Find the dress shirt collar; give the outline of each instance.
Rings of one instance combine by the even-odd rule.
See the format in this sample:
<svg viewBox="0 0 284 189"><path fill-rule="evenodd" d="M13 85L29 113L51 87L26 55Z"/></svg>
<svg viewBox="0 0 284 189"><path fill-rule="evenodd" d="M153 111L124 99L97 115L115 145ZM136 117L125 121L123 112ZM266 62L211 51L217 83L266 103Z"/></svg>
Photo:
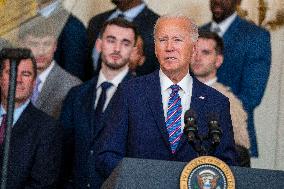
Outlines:
<svg viewBox="0 0 284 189"><path fill-rule="evenodd" d="M217 82L217 77L215 77L209 80L204 83L205 84L208 86L212 86L213 84Z"/></svg>
<svg viewBox="0 0 284 189"><path fill-rule="evenodd" d="M50 16L55 9L56 11L56 9L58 6L60 2L61 1L58 0L54 1L54 2L39 10L38 12L41 16L46 17L46 18Z"/></svg>
<svg viewBox="0 0 284 189"><path fill-rule="evenodd" d="M109 80L111 81L107 80L102 71L100 71L97 84L96 87L97 90L103 82L109 82L113 84L113 87L114 85L117 89L118 86L122 81L127 74L129 70L129 68L127 67L123 70L116 76L111 80Z"/></svg>
<svg viewBox="0 0 284 189"><path fill-rule="evenodd" d="M27 101L22 104L17 108L14 109L13 125L15 125L15 124L21 115L24 110L25 110L28 105L30 101L29 98ZM6 112L3 107L1 103L0 112L0 120L1 118L0 124L2 121L2 115L6 114Z"/></svg>
<svg viewBox="0 0 284 189"><path fill-rule="evenodd" d="M189 94L192 87L191 88L189 84L193 82L192 78L188 72L187 75L178 83L176 84L180 86L182 90L185 94ZM162 92L169 90L170 90L170 86L175 84L163 73L161 69L160 68L159 72L161 87Z"/></svg>
<svg viewBox="0 0 284 189"><path fill-rule="evenodd" d="M116 10L109 18L108 20L110 20L110 19L118 17L119 14L123 14L126 20L131 21L133 21L136 16L141 13L146 6L146 5L143 1L143 3L124 12L120 11L122 10L116 9Z"/></svg>
<svg viewBox="0 0 284 189"><path fill-rule="evenodd" d="M217 24L214 20L211 25L211 31L212 29L212 28L219 27L221 31L217 34L222 37L225 33L232 23L236 18L237 17L237 13L236 12L234 13L223 21Z"/></svg>
<svg viewBox="0 0 284 189"><path fill-rule="evenodd" d="M41 73L38 75L38 79L39 78L41 82L39 86L39 91L41 91L42 87L48 76L50 72L54 66L55 65L55 61L53 60L52 62L47 69L46 69Z"/></svg>

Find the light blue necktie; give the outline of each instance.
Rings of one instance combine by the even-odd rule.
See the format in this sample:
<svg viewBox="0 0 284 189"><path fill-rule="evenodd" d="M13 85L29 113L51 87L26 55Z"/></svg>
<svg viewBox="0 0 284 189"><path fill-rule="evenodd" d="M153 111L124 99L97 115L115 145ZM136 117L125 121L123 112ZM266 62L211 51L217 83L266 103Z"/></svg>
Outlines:
<svg viewBox="0 0 284 189"><path fill-rule="evenodd" d="M34 88L33 93L31 99L32 103L35 104L38 97L40 93L39 88L40 83L41 85L41 81L38 77L36 80L36 86Z"/></svg>
<svg viewBox="0 0 284 189"><path fill-rule="evenodd" d="M166 125L169 136L169 141L171 145L171 150L173 155L175 153L179 142L182 135L181 126L181 118L182 110L181 99L178 93L178 92L180 89L180 87L179 86L175 84L170 87L172 90L172 91L169 98L167 116L166 121Z"/></svg>

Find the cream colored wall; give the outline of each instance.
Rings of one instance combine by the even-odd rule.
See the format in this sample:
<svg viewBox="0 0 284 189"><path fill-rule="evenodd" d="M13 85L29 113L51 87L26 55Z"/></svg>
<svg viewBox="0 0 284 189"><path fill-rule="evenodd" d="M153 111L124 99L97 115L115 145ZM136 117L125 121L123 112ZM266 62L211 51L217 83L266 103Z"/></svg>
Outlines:
<svg viewBox="0 0 284 189"><path fill-rule="evenodd" d="M284 48L283 46L284 42L284 27L283 29L271 32L272 52L272 63L270 76L267 88L261 104L255 111L255 124L259 146L260 157L256 159L252 159L252 166L258 168L279 169L284 170L284 162L282 161L284 158L284 109L284 96L284 84L284 68L283 64L284 60L283 56ZM179 12L192 17L199 25L210 20L211 16L209 9L209 0L180 0L176 1L170 0L145 0L149 7L159 14L175 13ZM114 7L109 0L66 0L65 5L87 25L88 21L92 16L110 9ZM242 0L242 8L248 11L248 19L258 22L258 0ZM276 10L284 9L284 2L281 0L265 0L268 4L267 20L275 19L274 18Z"/></svg>

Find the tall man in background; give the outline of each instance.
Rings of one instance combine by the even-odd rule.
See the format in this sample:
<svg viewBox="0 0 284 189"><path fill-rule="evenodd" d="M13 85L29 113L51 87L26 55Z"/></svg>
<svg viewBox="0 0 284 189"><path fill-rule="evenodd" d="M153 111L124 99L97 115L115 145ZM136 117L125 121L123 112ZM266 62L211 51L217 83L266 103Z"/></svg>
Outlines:
<svg viewBox="0 0 284 189"><path fill-rule="evenodd" d="M95 162L96 147L100 148L100 144L96 141L102 128L102 120L106 120L110 118L107 112L112 109L110 102L117 89L118 85L132 78L129 68L129 60L138 36L136 27L131 23L121 18L116 18L105 22L100 32L101 34L96 43L96 49L101 53L102 61L102 66L99 74L89 81L79 86L72 88L65 99L60 119L64 127L64 157L65 164L63 170L64 171L62 180L66 188L70 185L77 189L89 187L92 188L99 188L104 179L95 171L96 160Z"/></svg>
<svg viewBox="0 0 284 189"><path fill-rule="evenodd" d="M230 87L233 92L242 102L245 109L248 114L248 128L251 146L250 150L251 156L258 157L257 139L253 119L254 115L253 114L254 110L261 102L265 90L269 75L271 63L271 52L270 35L268 31L242 19L237 15L236 10L238 4L240 4L240 0L210 0L210 7L212 14L212 21L209 23L201 27L201 29L213 31L223 38L224 44L224 61L221 67L219 68L217 73L218 81L225 85Z"/></svg>
<svg viewBox="0 0 284 189"><path fill-rule="evenodd" d="M100 29L105 21L112 19L112 18L121 17L135 24L138 30L141 35L144 42L145 63L142 65L137 67L136 72L138 76L147 74L152 72L158 68L158 63L157 65L154 50L154 46L153 33L154 25L159 16L150 9L147 6L143 0L112 0L112 3L116 5L115 9L105 12L95 16L90 20L87 31L88 33L89 47L90 53L90 57L92 57L93 67L96 73L98 73L100 69L100 65L99 54L96 49L94 44L96 40L100 34Z"/></svg>
<svg viewBox="0 0 284 189"><path fill-rule="evenodd" d="M125 157L151 159L178 161L189 161L199 156L198 154L188 142L187 135L183 134L184 122L184 114L189 109L195 111L198 116L197 120L198 124L199 134L204 135L208 132L208 115L213 112L219 115L219 123L223 133L220 144L214 152L208 154L218 157L230 165L235 165L236 155L228 99L220 93L200 82L189 74L189 66L191 62L191 57L195 50L195 46L198 36L198 31L197 27L189 18L182 16L165 16L159 18L156 23L154 36L155 40L155 52L160 64L160 69L146 76L136 78L120 85L114 98L111 105L113 106L109 119L105 120L104 127L99 137L98 142L99 147L96 162L97 169L103 176L108 177L120 160ZM210 146L211 140L203 142L206 147Z"/></svg>

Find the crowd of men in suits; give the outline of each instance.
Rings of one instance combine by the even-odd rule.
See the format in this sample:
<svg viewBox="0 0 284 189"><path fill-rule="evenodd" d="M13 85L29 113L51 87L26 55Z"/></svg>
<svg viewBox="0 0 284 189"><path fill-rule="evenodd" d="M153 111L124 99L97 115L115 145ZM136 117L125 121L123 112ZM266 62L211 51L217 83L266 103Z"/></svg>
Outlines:
<svg viewBox="0 0 284 189"><path fill-rule="evenodd" d="M240 18L236 13L236 7L240 0L210 0L213 21L199 28L190 18L180 15L159 16L146 6L143 0L111 0L117 8L95 16L90 20L87 28L75 17L67 12L58 0L40 0L40 16L35 23L22 26L19 30L19 46L30 49L32 56L19 61L18 69L14 117L12 131L7 188L99 188L122 158L126 157L180 161L190 161L200 155L188 141L187 136L183 132L185 125L184 115L189 108L197 114L198 134L205 136L208 132L208 115L214 113L217 117L222 135L219 146L206 154L217 157L231 165L250 166L249 160L250 156L257 156L257 147L255 131L253 123L253 110L261 101L269 74L271 54L269 32ZM3 158L10 64L10 59L2 55L0 70L1 105L0 120L1 158ZM206 148L210 148L212 140L203 141ZM57 19L62 17L66 22L62 22Z"/></svg>

